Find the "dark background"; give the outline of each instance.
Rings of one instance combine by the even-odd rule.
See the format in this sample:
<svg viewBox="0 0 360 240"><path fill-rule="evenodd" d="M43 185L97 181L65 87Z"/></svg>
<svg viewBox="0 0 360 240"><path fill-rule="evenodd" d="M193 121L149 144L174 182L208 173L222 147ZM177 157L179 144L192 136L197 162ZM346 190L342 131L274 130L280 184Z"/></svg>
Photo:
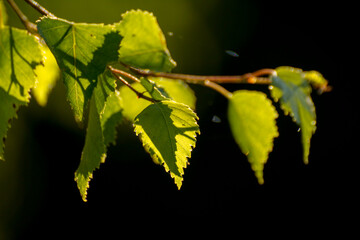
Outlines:
<svg viewBox="0 0 360 240"><path fill-rule="evenodd" d="M0 239L23 239L27 237L67 236L98 233L122 235L132 227L138 229L133 234L141 234L145 226L155 227L151 232L161 236L164 228L178 232L203 226L204 221L216 224L228 221L234 224L239 234L246 230L248 225L274 224L273 231L282 231L285 225L297 229L319 229L330 233L339 229L341 222L348 226L344 232L352 228L347 220L355 216L358 209L355 184L357 174L355 165L358 159L353 150L358 145L359 111L356 102L357 68L350 67L351 57L356 57L352 43L355 36L353 25L354 17L351 5L328 2L324 4L314 1L288 1L284 3L273 1L227 0L125 1L72 1L39 1L57 16L78 22L99 22L112 23L121 20L120 14L127 10L140 8L154 12L167 38L168 46L178 66L173 72L220 75L241 74L261 69L287 65L309 70L319 70L328 80L334 91L319 96L314 91L313 98L317 112L317 132L313 135L308 166L303 164L300 135L290 117L286 117L275 102L280 115L277 121L280 135L274 142L274 148L264 169L265 185L259 186L247 161L232 138L226 117L227 102L222 96L198 86L192 86L198 97L197 110L201 132L185 175L182 189L178 191L173 181L163 168L153 163L128 124L119 127L117 145L109 148L106 161L94 174L94 178L90 183L87 203L82 202L74 180L74 173L78 166L85 137L84 130L77 127L65 98L65 89L60 80L51 96L47 107L41 109L34 100L28 108L22 108L9 133L5 152L6 162L0 162ZM268 94L267 87L227 85L229 91L241 88L260 90ZM33 21L40 15L21 2L17 1ZM15 16L9 12L11 25L21 26ZM222 119L221 123L211 122L214 115ZM227 49L236 52L240 57L229 56ZM205 231L212 232L216 229L209 227Z"/></svg>

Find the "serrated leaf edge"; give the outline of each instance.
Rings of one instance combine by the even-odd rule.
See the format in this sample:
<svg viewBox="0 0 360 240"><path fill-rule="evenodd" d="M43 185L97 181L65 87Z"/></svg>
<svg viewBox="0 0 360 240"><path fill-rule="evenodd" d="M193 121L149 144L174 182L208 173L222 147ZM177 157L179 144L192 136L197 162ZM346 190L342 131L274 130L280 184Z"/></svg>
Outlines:
<svg viewBox="0 0 360 240"><path fill-rule="evenodd" d="M184 171L190 163L187 159L191 158L191 154L193 150L196 146L196 140L194 144L189 144L190 148L188 153L185 154L186 162L184 165L178 166L178 170L180 174L180 176L176 175L176 174L171 172L165 161L160 161L159 157L157 156L155 152L148 143L145 143L142 132L140 131L140 127L133 123L134 131L141 141L143 148L148 152L155 163L158 164L162 165L165 169L166 172L170 172L170 176L174 179L179 191L181 187L183 179ZM170 102L179 104L185 106L188 112L189 113L194 116L195 121L193 122L198 128L199 126L197 122L198 118L198 117L192 109L186 105L185 104L176 102L172 100L167 100L163 102ZM194 139L196 139L196 135L200 135L200 129L194 132Z"/></svg>

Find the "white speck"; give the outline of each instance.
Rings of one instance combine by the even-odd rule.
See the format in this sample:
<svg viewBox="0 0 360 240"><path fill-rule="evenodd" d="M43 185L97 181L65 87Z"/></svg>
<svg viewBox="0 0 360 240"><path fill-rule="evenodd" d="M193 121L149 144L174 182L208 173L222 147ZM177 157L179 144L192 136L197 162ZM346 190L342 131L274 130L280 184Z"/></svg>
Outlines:
<svg viewBox="0 0 360 240"><path fill-rule="evenodd" d="M172 37L174 34L173 32L168 32L168 34L167 32L168 36Z"/></svg>
<svg viewBox="0 0 360 240"><path fill-rule="evenodd" d="M217 123L221 123L221 120L218 116L214 115L212 119L212 122Z"/></svg>
<svg viewBox="0 0 360 240"><path fill-rule="evenodd" d="M239 57L239 54L231 50L226 50L225 53L233 57Z"/></svg>

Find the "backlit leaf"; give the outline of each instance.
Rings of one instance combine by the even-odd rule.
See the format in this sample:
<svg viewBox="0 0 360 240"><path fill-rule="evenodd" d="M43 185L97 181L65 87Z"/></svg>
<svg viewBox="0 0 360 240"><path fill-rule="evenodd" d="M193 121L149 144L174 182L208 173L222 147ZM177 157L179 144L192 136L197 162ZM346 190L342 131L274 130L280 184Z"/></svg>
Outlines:
<svg viewBox="0 0 360 240"><path fill-rule="evenodd" d="M153 14L145 11L137 10L131 10L122 15L123 19L117 27L123 37L119 51L120 61L132 66L135 67L157 71L167 72L176 66L175 61L171 58L169 50L167 49L165 37L157 22L157 21Z"/></svg>
<svg viewBox="0 0 360 240"><path fill-rule="evenodd" d="M272 76L273 87L271 93L276 102L280 98L280 105L286 115L290 114L291 118L300 126L303 149L303 157L304 163L308 164L308 159L310 147L310 140L316 129L316 118L315 107L310 95L311 91L311 88L308 82L305 78L304 72L300 69L289 67L280 67L276 69L276 75Z"/></svg>
<svg viewBox="0 0 360 240"><path fill-rule="evenodd" d="M119 90L120 92L121 97L123 101L124 108L123 111L123 115L126 119L130 121L134 121L135 117L148 106L152 103L148 101L138 97L131 89L126 86L121 86ZM139 83L134 83L130 85L135 89L141 93L144 93L144 95L150 97L150 94L146 92L145 88Z"/></svg>
<svg viewBox="0 0 360 240"><path fill-rule="evenodd" d="M121 37L113 25L76 23L60 19L44 17L38 22L38 30L40 34L45 40L56 59L63 74L64 82L67 88L67 97L74 112L76 120L81 124L84 119L84 113L91 96L99 75L103 73L108 63L118 61L118 52L120 45Z"/></svg>
<svg viewBox="0 0 360 240"><path fill-rule="evenodd" d="M195 110L196 106L196 97L194 91L190 88L188 84L181 80L162 78L164 77L151 77L150 80L154 81L156 85L160 90L163 89L170 98L175 101L187 105L192 109Z"/></svg>
<svg viewBox="0 0 360 240"><path fill-rule="evenodd" d="M329 91L328 88L328 81L324 78L322 74L317 71L311 70L313 71L308 71L304 72L304 78L309 81L310 84L321 93L324 91Z"/></svg>
<svg viewBox="0 0 360 240"><path fill-rule="evenodd" d="M155 84L155 86L149 84L149 91L152 92L154 87L159 91L162 96L158 96L158 100L163 100L163 97L169 98L177 102L182 103L188 106L194 110L195 108L196 98L194 93L190 87L185 83L179 80L170 79L162 78L150 78L150 84ZM123 113L125 117L129 120L133 121L136 116L145 108L150 105L149 101L139 98L132 90L125 86L121 86L120 90L124 105L124 109ZM149 97L152 95L144 88L145 79L142 79L143 83L136 83L132 84L133 88Z"/></svg>
<svg viewBox="0 0 360 240"><path fill-rule="evenodd" d="M84 201L86 201L87 194L87 190L89 187L89 181L93 176L93 172L95 169L100 167L100 163L105 161L106 155L106 148L104 144L104 139L101 127L100 116L96 107L95 98L96 97L92 97L90 104L89 115L89 119L86 136L85 143L82 153L79 167L78 168L75 173L75 180L79 189L81 195Z"/></svg>
<svg viewBox="0 0 360 240"><path fill-rule="evenodd" d="M34 97L40 106L46 106L48 99L50 93L54 86L55 86L56 82L60 77L60 70L57 64L56 60L51 52L46 45L40 43L40 48L43 54L42 65L38 65L35 71L37 76L37 82L32 92Z"/></svg>
<svg viewBox="0 0 360 240"><path fill-rule="evenodd" d="M100 163L104 162L106 157L107 147L110 143L114 143L116 135L116 127L122 119L122 105L119 93L116 89L114 79L108 78L105 73L99 77L98 84L91 99L90 104L88 125L86 135L85 142L79 166L75 173L75 179L81 195L84 201L86 201L87 194L87 190L89 187L89 183L93 176L93 172L100 167Z"/></svg>
<svg viewBox="0 0 360 240"><path fill-rule="evenodd" d="M155 162L157 162L163 165L166 171L170 171L170 175L174 178L175 182L179 189L181 188L184 171L188 163L187 158L190 158L192 149L195 147L196 139L196 134L200 132L196 120L198 119L195 113L186 105L170 101L164 101L159 103L151 104L146 108L135 118L134 125L136 134L139 135L144 147L149 153Z"/></svg>
<svg viewBox="0 0 360 240"><path fill-rule="evenodd" d="M266 96L266 95L260 92L243 90L235 91L229 102L228 113L228 118L233 136L242 151L247 157L252 169L260 184L264 183L263 173L264 165L267 161L269 153L272 151L274 138L278 136L278 132L276 124L276 119L278 115L270 100Z"/></svg>
<svg viewBox="0 0 360 240"><path fill-rule="evenodd" d="M0 30L0 159L4 160L3 150L8 129L9 129L11 120L16 117L16 113L20 106L28 104L30 97L29 91L35 84L36 80L36 76L34 72L35 68L41 63L42 57L38 42L34 36L28 34L27 31L4 26Z"/></svg>
<svg viewBox="0 0 360 240"><path fill-rule="evenodd" d="M7 21L7 17L6 10L4 5L3 0L0 0L0 28L1 28L6 25Z"/></svg>

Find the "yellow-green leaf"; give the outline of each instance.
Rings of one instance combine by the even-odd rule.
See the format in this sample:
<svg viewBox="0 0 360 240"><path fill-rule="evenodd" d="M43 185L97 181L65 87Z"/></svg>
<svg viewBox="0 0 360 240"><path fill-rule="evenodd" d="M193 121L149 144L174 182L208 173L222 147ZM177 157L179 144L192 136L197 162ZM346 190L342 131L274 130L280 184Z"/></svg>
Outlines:
<svg viewBox="0 0 360 240"><path fill-rule="evenodd" d="M98 83L95 89L90 102L89 117L84 147L83 149L79 166L75 173L75 180L76 182L83 200L86 201L87 194L87 190L89 187L89 183L93 176L93 172L105 161L107 148L109 144L115 142L116 134L116 127L122 119L122 104L120 94L116 89L115 79L107 77L107 72L99 76Z"/></svg>
<svg viewBox="0 0 360 240"><path fill-rule="evenodd" d="M151 104L146 108L135 118L134 125L136 134L139 135L144 147L149 153L155 162L157 162L163 165L166 171L170 171L170 175L174 178L175 182L179 189L181 188L184 171L188 163L187 159L191 157L191 152L196 143L196 134L200 133L199 128L196 121L198 116L186 105L170 101L164 101L159 103Z"/></svg>
<svg viewBox="0 0 360 240"><path fill-rule="evenodd" d="M54 86L55 86L56 82L60 77L60 70L57 64L56 60L51 52L46 45L40 43L40 48L43 54L42 65L38 65L35 71L37 76L37 82L32 92L34 97L40 106L46 106L48 99L50 93Z"/></svg>
<svg viewBox="0 0 360 240"><path fill-rule="evenodd" d="M137 10L131 10L122 15L123 19L117 27L123 37L119 51L120 61L134 67L159 71L167 72L176 66L175 61L171 58L170 53L167 47L165 37L155 17L153 14L145 11Z"/></svg>
<svg viewBox="0 0 360 240"><path fill-rule="evenodd" d="M280 98L280 105L286 115L289 114L295 122L300 126L303 150L303 160L307 165L310 148L310 140L316 129L316 118L315 107L311 97L311 88L308 82L305 78L304 72L300 69L289 67L280 67L276 69L276 75L272 76L272 83L273 85L271 93L276 102Z"/></svg>
<svg viewBox="0 0 360 240"><path fill-rule="evenodd" d="M7 22L7 16L4 4L3 5L3 0L0 0L0 28L4 27Z"/></svg>
<svg viewBox="0 0 360 240"><path fill-rule="evenodd" d="M100 116L96 107L95 98L96 97L92 97L90 103L89 115L89 119L86 136L84 148L83 149L79 166L75 173L75 180L76 182L83 200L86 201L87 194L87 190L89 187L89 181L93 176L93 172L95 169L100 167L100 163L105 161L106 155L106 148L104 142L104 138L102 132L101 124L100 120Z"/></svg>
<svg viewBox="0 0 360 240"><path fill-rule="evenodd" d="M254 91L240 90L233 93L232 97L229 99L228 118L233 136L242 151L247 157L252 169L260 184L264 183L263 173L264 165L267 161L269 153L272 151L274 138L278 136L278 132L276 124L276 119L278 115L274 107L271 102L264 93Z"/></svg>
<svg viewBox="0 0 360 240"><path fill-rule="evenodd" d="M0 159L4 160L3 152L8 129L9 129L11 120L16 117L17 111L21 105L26 105L30 99L30 90L34 87L36 80L35 68L41 63L42 57L38 42L33 35L29 35L27 31L5 26L0 29Z"/></svg>
<svg viewBox="0 0 360 240"><path fill-rule="evenodd" d="M61 19L47 17L43 17L38 23L38 30L40 34L45 40L56 59L63 74L63 79L67 89L67 98L74 112L75 118L79 123L83 122L85 118L84 114L93 91L97 83L98 76L102 74L109 63L118 61L118 52L120 45L121 37L113 25L95 24L76 23Z"/></svg>

